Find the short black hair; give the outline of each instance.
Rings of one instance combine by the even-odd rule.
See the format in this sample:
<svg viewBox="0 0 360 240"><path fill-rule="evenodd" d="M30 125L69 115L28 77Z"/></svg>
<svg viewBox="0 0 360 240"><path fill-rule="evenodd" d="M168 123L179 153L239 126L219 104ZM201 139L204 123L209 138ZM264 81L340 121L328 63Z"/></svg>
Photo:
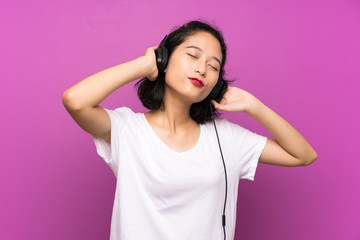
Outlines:
<svg viewBox="0 0 360 240"><path fill-rule="evenodd" d="M221 31L202 20L203 21L191 21L185 24L168 34L164 47L168 49L169 58L176 48L178 46L184 42L188 37L198 32L207 32L214 36L219 42L221 47L222 57L218 81L222 81L222 87L220 93L213 99L218 102L222 99L222 98L228 87L228 83L232 81L223 79L224 72L224 67L226 60L227 52L227 48L223 37ZM139 87L137 93L143 105L143 106L151 110L155 110L160 109L163 105L163 100L165 88L165 72L159 73L157 78L154 82L146 78L141 79L134 85ZM210 108L211 99L208 97L202 101L197 103L193 103L190 109L190 115L193 120L199 124L212 120L213 117L217 117L219 116L219 112L211 105L213 112L213 116L212 116Z"/></svg>

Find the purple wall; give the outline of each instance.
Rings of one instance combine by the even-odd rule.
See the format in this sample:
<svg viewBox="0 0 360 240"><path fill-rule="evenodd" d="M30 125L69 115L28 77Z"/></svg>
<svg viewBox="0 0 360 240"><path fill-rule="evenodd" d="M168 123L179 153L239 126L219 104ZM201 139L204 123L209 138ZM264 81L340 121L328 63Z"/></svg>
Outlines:
<svg viewBox="0 0 360 240"><path fill-rule="evenodd" d="M174 26L200 17L216 24L222 29L229 48L229 59L226 69L228 78L237 80L233 85L247 90L288 121L305 137L318 153L318 159L308 167L290 168L259 164L254 182L244 180L240 182L236 239L249 240L275 239L279 240L360 239L359 137L360 23L360 2L355 0L323 1L316 0L296 1L279 0L213 1L209 0L189 1L117 1L113 0L93 1L14 1L6 0L0 9L0 40L1 72L0 101L2 113L1 121L0 210L0 239L71 239L108 239L116 179L110 169L97 154L91 136L78 127L62 105L61 96L66 89L85 78L99 71L143 55L147 47L157 45ZM112 109L125 105L137 111L145 111L130 84L113 93L100 105ZM223 116L255 132L270 137L268 131L253 119L243 113L230 113Z"/></svg>

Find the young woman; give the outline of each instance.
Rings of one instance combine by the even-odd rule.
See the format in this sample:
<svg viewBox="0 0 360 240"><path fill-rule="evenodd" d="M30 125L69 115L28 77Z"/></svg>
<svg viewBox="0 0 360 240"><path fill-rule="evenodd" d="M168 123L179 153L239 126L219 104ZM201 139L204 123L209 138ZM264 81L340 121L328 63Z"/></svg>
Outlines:
<svg viewBox="0 0 360 240"><path fill-rule="evenodd" d="M158 47L147 48L144 56L99 72L76 84L63 93L63 102L67 110L79 126L93 136L98 153L112 169L117 179L111 226L111 240L190 240L205 240L234 239L238 183L241 178L253 180L258 162L268 164L283 166L305 166L310 164L317 158L317 154L304 138L287 122L250 93L235 87L228 87L228 81L223 79L226 56L226 46L220 31L203 22L192 21L171 32ZM115 90L137 79L141 79L138 83L138 95L144 106L152 110L145 113L136 113L124 106L111 111L98 105ZM232 112L246 112L265 127L272 135L274 139L264 137L245 129L238 125L217 117L217 110Z"/></svg>

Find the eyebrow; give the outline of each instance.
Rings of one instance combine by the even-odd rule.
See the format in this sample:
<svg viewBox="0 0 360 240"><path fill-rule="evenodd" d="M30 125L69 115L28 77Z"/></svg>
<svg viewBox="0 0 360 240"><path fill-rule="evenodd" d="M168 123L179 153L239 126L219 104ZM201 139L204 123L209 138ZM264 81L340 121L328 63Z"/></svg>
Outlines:
<svg viewBox="0 0 360 240"><path fill-rule="evenodd" d="M188 46L185 48L193 48L198 50L202 52L204 51L200 48L196 46ZM212 58L216 60L220 65L221 67L221 62L218 58L213 56Z"/></svg>

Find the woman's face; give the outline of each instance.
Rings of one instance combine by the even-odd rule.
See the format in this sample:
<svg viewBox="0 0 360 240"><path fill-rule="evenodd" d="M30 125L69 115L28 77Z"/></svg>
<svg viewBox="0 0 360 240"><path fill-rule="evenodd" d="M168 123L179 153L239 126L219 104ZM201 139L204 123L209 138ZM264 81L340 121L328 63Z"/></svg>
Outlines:
<svg viewBox="0 0 360 240"><path fill-rule="evenodd" d="M207 97L214 87L219 78L219 73L222 59L221 46L218 40L208 32L197 32L190 36L181 44L175 49L171 56L167 67L165 71L166 94L172 93L174 96L179 97L190 103L200 102Z"/></svg>

